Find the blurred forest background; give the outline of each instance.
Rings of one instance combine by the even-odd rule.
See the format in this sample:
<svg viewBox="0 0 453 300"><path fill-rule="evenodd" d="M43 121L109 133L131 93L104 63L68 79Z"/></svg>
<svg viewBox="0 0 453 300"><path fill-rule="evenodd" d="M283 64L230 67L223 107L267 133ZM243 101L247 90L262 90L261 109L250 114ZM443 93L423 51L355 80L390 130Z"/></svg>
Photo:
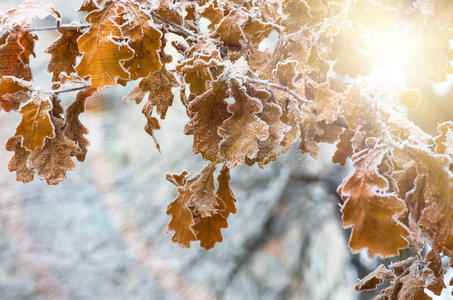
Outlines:
<svg viewBox="0 0 453 300"><path fill-rule="evenodd" d="M198 171L204 166L202 160L191 153L192 137L183 135L183 127L188 120L178 98L156 135L161 145L162 154L156 150L152 140L142 129L146 122L138 105L122 103L121 98L135 86L134 82L127 86L107 89L88 104L88 111L81 119L89 129L91 145L85 163L77 163L76 170L69 173L66 181L55 187L39 181L24 185L15 181L15 174L7 172L7 165L12 153L0 148L0 300L54 299L95 300L146 299L304 299L325 300L371 299L375 293L355 294L353 284L382 261L368 259L365 253L351 255L347 245L349 230L342 229L336 187L351 168L334 166L329 160L335 148L324 146L317 161L295 149L262 170L256 167L241 167L233 170L233 190L238 200L238 213L229 219L229 228L223 230L225 241L208 252L195 244L189 249L183 249L173 243L165 230L170 218L165 213L166 207L176 196L177 191L165 178L165 172ZM426 86L423 90L424 100L411 114L411 118L429 132L434 132L437 122L453 119L452 89L450 80L434 87ZM43 89L50 89L51 75L46 72L49 56L42 52L57 36L57 32L42 32L36 47L36 59L32 60L35 82ZM76 13L81 1L50 0L62 12L65 24L75 21L83 22L84 15ZM2 114L0 118L0 144L6 143L19 119L19 114ZM20 0L1 0L0 11L20 5ZM76 95L63 95L63 103L66 107ZM448 288L440 299L450 299ZM39 25L51 25L50 20L43 20Z"/></svg>

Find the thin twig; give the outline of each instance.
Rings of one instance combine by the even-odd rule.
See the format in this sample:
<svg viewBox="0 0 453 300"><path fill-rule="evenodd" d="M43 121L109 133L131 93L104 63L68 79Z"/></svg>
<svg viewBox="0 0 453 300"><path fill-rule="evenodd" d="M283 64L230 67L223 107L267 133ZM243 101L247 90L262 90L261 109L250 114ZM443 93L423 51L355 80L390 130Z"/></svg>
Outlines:
<svg viewBox="0 0 453 300"><path fill-rule="evenodd" d="M89 87L89 85L83 85L83 86L71 88L66 89L62 89L50 92L49 93L57 95L63 93L71 92L76 91L82 90Z"/></svg>
<svg viewBox="0 0 453 300"><path fill-rule="evenodd" d="M78 25L72 24L64 24L62 25L56 26L28 28L16 28L16 31L32 32L47 31L63 29L63 30L68 29L84 29L89 27L91 25L87 24L82 24Z"/></svg>
<svg viewBox="0 0 453 300"><path fill-rule="evenodd" d="M188 30L182 26L174 23L163 18L159 15L153 11L150 12L150 13L152 17L158 20L163 23L167 24L180 33L186 36L190 36L196 38L200 37L196 34Z"/></svg>
<svg viewBox="0 0 453 300"><path fill-rule="evenodd" d="M278 89L283 91L290 95L302 103L309 103L312 102L307 99L301 97L292 91L285 87L274 83L263 80L255 79L247 77L245 77L247 80L253 83L263 84L267 87Z"/></svg>

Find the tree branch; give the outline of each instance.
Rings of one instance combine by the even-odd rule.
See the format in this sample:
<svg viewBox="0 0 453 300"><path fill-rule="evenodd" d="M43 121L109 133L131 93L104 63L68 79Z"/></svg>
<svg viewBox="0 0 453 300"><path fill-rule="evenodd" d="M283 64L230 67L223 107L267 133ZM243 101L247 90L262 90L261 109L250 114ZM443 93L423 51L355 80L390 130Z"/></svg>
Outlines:
<svg viewBox="0 0 453 300"><path fill-rule="evenodd" d="M182 34L186 37L190 36L191 37L197 38L200 36L188 30L184 27L178 24L176 24L167 20L163 18L159 15L153 11L151 11L150 14L152 17L163 23L168 25L181 34Z"/></svg>
<svg viewBox="0 0 453 300"><path fill-rule="evenodd" d="M38 27L32 28L34 27L28 28L16 28L15 31L32 32L47 31L63 29L63 30L76 29L81 30L79 29L84 29L90 27L90 25L88 24L81 24L77 25L73 24L62 24L64 25L60 25L45 27Z"/></svg>
<svg viewBox="0 0 453 300"><path fill-rule="evenodd" d="M49 93L57 95L63 93L71 92L76 91L82 90L89 87L89 85L85 85L81 86L72 88L64 89L60 89L55 91L49 92Z"/></svg>
<svg viewBox="0 0 453 300"><path fill-rule="evenodd" d="M249 78L250 77L245 77L245 79L253 83L256 83L265 85L267 87L278 89L285 92L293 97L302 103L308 103L312 102L307 99L301 97L294 92L290 90L286 87L282 86L278 84L272 83L264 80Z"/></svg>

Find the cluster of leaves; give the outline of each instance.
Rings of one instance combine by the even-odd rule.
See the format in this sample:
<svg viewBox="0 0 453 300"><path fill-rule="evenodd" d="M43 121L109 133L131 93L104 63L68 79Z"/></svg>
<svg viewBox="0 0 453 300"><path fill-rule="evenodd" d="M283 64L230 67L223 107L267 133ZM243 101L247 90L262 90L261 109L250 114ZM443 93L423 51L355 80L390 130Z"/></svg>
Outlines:
<svg viewBox="0 0 453 300"><path fill-rule="evenodd" d="M137 81L137 85L123 100L139 104L146 98L142 111L147 120L145 129L159 146L152 132L160 128L158 118L164 119L178 88L189 119L183 133L193 136L193 152L201 155L207 164L200 173L167 174L167 179L177 187L179 195L167 208L174 242L186 247L194 240L207 250L222 240L221 228L226 228L228 215L236 212L235 199L229 185L231 169L243 164L264 166L286 152L297 142L302 152L317 158L320 143L334 143L337 148L332 161L344 165L349 158L354 166L354 173L344 180L337 190L345 203L342 207L343 225L352 228L350 247L354 253L366 247L370 256L390 257L398 254L400 249L411 247L418 255L387 268L381 266L361 281L356 288L361 291L375 288L385 280L392 280L390 285L377 299L430 299L425 288L439 295L444 287L441 257L453 258L453 179L451 171L453 155L453 122L439 124L439 136L429 136L407 119L404 104L410 104L421 95L415 90L399 89L383 92L361 81L376 68L363 35L385 25L397 30L402 26L410 26L421 38L416 53L429 56L404 66L413 88L418 81L442 81L449 70L449 41L453 36L450 13L453 7L448 1L302 0L265 1L261 0L85 0L79 10L87 13L86 24L60 25L60 15L55 9L33 0L27 0L20 6L1 15L0 49L0 110L18 111L23 118L5 147L14 153L8 168L16 172L18 181L29 182L37 175L51 184L58 184L74 166L72 156L83 162L87 153L87 130L78 119L90 97L105 87ZM51 57L48 70L53 73L53 91L45 92L33 88L29 62L37 37L31 24L34 18L55 17L60 37L45 50ZM75 100L65 111L57 97L61 92L80 90ZM167 53L170 48L182 55L173 71L167 66L175 58ZM277 36L274 47L262 47L271 33ZM432 249L423 259L422 251L425 247ZM214 174L218 167L220 171L215 185Z"/></svg>

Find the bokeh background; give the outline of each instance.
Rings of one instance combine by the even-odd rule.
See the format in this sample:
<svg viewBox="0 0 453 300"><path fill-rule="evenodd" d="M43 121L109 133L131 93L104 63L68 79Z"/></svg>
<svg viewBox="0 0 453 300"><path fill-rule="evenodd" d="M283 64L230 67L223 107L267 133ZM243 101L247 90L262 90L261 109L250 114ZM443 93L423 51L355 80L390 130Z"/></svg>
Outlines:
<svg viewBox="0 0 453 300"><path fill-rule="evenodd" d="M183 249L171 242L171 236L165 231L170 218L165 213L166 207L177 195L176 189L165 178L165 172L180 172L185 169L198 172L204 165L199 156L191 154L192 137L183 135L183 128L188 119L177 97L157 135L162 150L161 154L156 150L152 140L143 129L146 122L139 105L122 103L121 98L135 86L132 82L126 87L108 88L89 102L87 112L80 118L90 131L89 139L91 143L86 162L77 164L75 171L69 172L67 180L56 187L37 180L27 185L15 182L15 174L7 172L7 164L13 154L0 147L0 300L57 299L91 300L150 299L304 299L325 300L371 299L374 293L355 294L353 285L382 261L368 259L365 253L351 255L347 245L349 230L342 229L336 187L350 170L350 166L340 167L329 162L335 147L323 145L319 160L314 160L294 149L262 170L256 167L240 167L232 171L232 188L238 200L238 214L229 217L229 228L223 230L224 241L208 252L195 244L189 249ZM432 133L438 121L452 119L451 83L447 82L436 86L425 86L422 93L427 97L411 115L412 119ZM32 62L36 86L49 90L51 77L46 71L49 58L43 51L57 36L57 32L42 32L36 47L36 57ZM47 0L62 12L65 24L74 21L83 22L84 15L77 12L81 1ZM0 144L4 145L19 121L19 114L0 113ZM20 4L19 0L1 0L0 10L4 11ZM65 107L75 98L75 93L62 96ZM51 25L51 19L38 22L40 26ZM451 299L447 289L441 299Z"/></svg>

